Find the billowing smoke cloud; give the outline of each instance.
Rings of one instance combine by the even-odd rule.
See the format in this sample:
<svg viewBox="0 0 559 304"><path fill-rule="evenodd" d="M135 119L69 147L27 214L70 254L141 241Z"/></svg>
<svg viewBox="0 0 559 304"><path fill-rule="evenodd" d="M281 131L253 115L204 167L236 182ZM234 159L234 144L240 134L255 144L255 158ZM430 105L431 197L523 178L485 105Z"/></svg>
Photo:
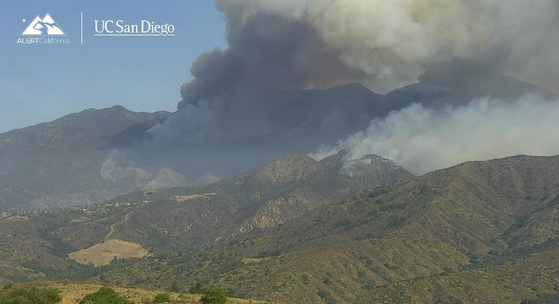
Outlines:
<svg viewBox="0 0 559 304"><path fill-rule="evenodd" d="M383 93L416 82L419 77L458 81L500 73L509 74L556 89L559 82L558 62L559 34L556 27L559 17L559 3L555 0L353 0L302 0L286 1L264 0L216 0L217 8L224 13L227 24L227 39L229 46L226 50L218 49L201 55L190 71L195 78L181 87L182 100L178 106L179 110L187 110L189 104L196 106L202 100L206 101L218 119L217 128L231 137L241 134L257 132L258 119L267 111L266 98L275 94L274 90L290 88L322 88L352 82L362 83L377 93Z"/></svg>
<svg viewBox="0 0 559 304"><path fill-rule="evenodd" d="M366 131L357 133L340 142L334 147L322 147L310 156L319 159L335 153L342 149L348 149L347 159L355 159L367 154L376 154L389 158L406 167L420 173L451 166L465 161L476 160L485 160L519 154L538 155L559 155L559 138L556 133L559 128L559 100L551 102L542 100L539 96L529 95L513 101L492 99L488 98L473 100L469 105L457 107L449 106L437 110L424 107L420 104L414 104L399 111L392 112L385 118L373 120Z"/></svg>
<svg viewBox="0 0 559 304"><path fill-rule="evenodd" d="M235 82L245 80L264 82L275 87L329 86L350 81L364 81L375 91L382 93L412 83L431 66L461 61L468 65L484 62L489 70L496 69L502 72L518 72L522 70L532 70L523 74L558 74L548 65L559 62L555 52L559 44L557 27L559 4L556 0L405 0L386 1L380 0L313 0L309 1L241 0L217 0L217 7L225 13L228 27L228 50L204 54L191 70L196 80L184 86L181 92L187 101L191 98L194 85L206 94L231 87Z"/></svg>
<svg viewBox="0 0 559 304"><path fill-rule="evenodd" d="M175 113L167 118L164 124L157 124L148 131L150 135L158 139L159 143L173 143L198 144L218 140L220 135L216 128L217 122L216 113L210 107L206 100L202 100L195 104L187 104L184 110Z"/></svg>
<svg viewBox="0 0 559 304"><path fill-rule="evenodd" d="M199 160L199 156L212 163L214 159L223 159L219 167L238 166L231 173L270 161L281 152L305 152L300 147L317 144L319 130L340 130L349 115L339 118L333 110L313 116L312 106L297 107L285 89L327 88L356 81L380 94L419 81L427 88L450 92L434 99L417 100L418 104L394 113L385 120L376 120L368 131L350 137L341 145L351 148L354 154L374 152L401 162L422 172L469 158L477 159L514 153L546 153L540 144L524 144L540 148L533 151L506 148L520 141L504 142L499 135L510 122L496 123L505 117L500 111L521 119L520 112L511 113L524 105L518 101L509 106L505 100L476 101L466 107L473 97L485 96L489 90L500 98L515 98L526 91L525 86L512 93L510 83L503 82L503 91L493 86L500 74L511 75L559 91L559 30L559 2L554 0L216 0L216 7L223 12L227 25L227 47L202 54L192 67L193 80L181 86L182 101L178 105L178 111L165 122L149 131L158 149L180 142L191 146L168 158L190 161L183 171L196 167L203 174L207 163ZM368 119L384 115L390 110L401 109L411 103L406 99L392 100L397 94L371 102L358 112ZM478 155L462 143L471 141L467 136L495 139L489 148L476 147ZM356 131L352 130L342 135L324 132L320 134L321 144L330 144ZM444 148L440 160L428 160L428 149L440 140ZM476 126L455 121L468 115L480 121ZM238 154L231 152L229 143L235 143ZM538 110L547 104L531 101ZM463 138L453 135L450 131L465 134ZM295 114L309 119L291 119ZM525 123L526 130L533 130L529 123ZM486 152L498 150L504 153L498 154ZM238 161L242 155L248 163ZM335 124L330 122L327 117L335 118ZM473 143L489 145L489 141ZM493 120L481 123L485 117Z"/></svg>

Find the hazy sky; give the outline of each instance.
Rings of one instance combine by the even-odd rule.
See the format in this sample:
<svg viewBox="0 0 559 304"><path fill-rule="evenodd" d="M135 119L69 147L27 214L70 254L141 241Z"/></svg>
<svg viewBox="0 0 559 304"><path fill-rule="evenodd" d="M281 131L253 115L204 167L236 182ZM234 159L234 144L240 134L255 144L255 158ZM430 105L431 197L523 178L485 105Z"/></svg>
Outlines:
<svg viewBox="0 0 559 304"><path fill-rule="evenodd" d="M15 129L53 120L67 114L90 108L102 108L120 104L133 111L154 111L161 110L174 111L181 98L179 91L181 85L191 79L190 66L202 52L210 51L216 47L225 47L225 23L220 12L215 9L214 1L184 0L150 1L32 1L3 1L0 13L0 110L0 133ZM175 28L174 37L94 37L95 29L94 20L123 20L125 24L140 24L141 19L160 24L173 24ZM60 45L46 44L25 45L16 43L21 34L37 14L41 19L46 13L50 14L65 33L71 44ZM83 44L80 44L80 16L83 11Z"/></svg>

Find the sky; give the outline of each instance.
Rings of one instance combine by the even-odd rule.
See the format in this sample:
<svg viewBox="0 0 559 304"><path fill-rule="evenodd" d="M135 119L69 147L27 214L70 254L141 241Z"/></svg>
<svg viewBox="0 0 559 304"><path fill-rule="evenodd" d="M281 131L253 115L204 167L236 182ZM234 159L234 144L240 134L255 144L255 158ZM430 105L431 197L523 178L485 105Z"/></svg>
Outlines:
<svg viewBox="0 0 559 304"><path fill-rule="evenodd" d="M21 1L3 1L0 13L0 63L0 133L54 120L65 115L91 108L103 108L121 104L131 111L175 111L180 99L180 86L191 79L190 69L192 64L201 53L211 51L216 48L225 48L225 22L221 13L215 7L214 1L184 0L152 1L34 1L25 0ZM142 19L156 24L172 24L175 28L173 37L95 37L95 20L122 20L124 24L141 24ZM70 44L17 44L18 38L28 38L20 35L37 15L42 19L48 12L67 36L51 37L69 39ZM81 31L81 16L83 12L83 45Z"/></svg>

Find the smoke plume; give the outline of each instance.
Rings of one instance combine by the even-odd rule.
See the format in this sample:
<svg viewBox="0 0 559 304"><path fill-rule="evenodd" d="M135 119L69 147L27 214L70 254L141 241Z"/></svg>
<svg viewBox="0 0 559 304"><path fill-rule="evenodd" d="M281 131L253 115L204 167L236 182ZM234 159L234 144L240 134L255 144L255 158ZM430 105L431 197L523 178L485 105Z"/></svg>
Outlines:
<svg viewBox="0 0 559 304"><path fill-rule="evenodd" d="M516 100L499 100L487 98L474 100L468 105L459 107L449 106L437 110L424 107L420 104L414 104L399 111L392 112L385 118L373 120L366 131L356 133L332 147L322 147L310 155L314 158L320 159L335 153L342 149L348 149L347 159L356 159L367 154L375 154L383 156L419 173L423 173L471 160L483 160L519 154L540 155L552 155L559 154L559 139L556 135L559 127L559 100L549 102L536 95L528 95Z"/></svg>
<svg viewBox="0 0 559 304"><path fill-rule="evenodd" d="M372 0L317 0L307 1L241 0L217 0L217 7L226 14L229 49L202 55L192 71L194 76L208 87L214 84L221 88L231 86L235 80L255 77L276 87L330 86L346 82L363 81L375 92L384 93L411 83L432 66L461 61L469 65L484 62L488 64L487 69L502 72L518 72L525 69L524 75L558 74L548 65L559 62L555 53L559 45L556 25L558 20L559 4L556 0L401 0L392 1ZM189 96L188 85L181 92Z"/></svg>
<svg viewBox="0 0 559 304"><path fill-rule="evenodd" d="M201 55L191 68L192 80L181 87L182 100L178 105L178 111L163 124L153 128L149 133L160 148L175 142L191 145L175 159L188 159L193 166L202 166L197 155L209 160L223 159L224 165L247 169L259 164L236 161L241 156L249 162L256 159L262 162L272 160L280 152L303 152L294 137L306 130L340 130L338 121L348 120L332 110L291 129L283 129L270 121L289 121L294 114L312 116L308 107L296 107L284 92L289 89L327 88L356 81L377 93L385 93L417 81L453 93L434 100L415 100L419 103L409 107L410 101L406 100L391 104L391 99L369 104L364 116L398 110L385 119L377 118L366 132L356 134L342 142L339 146L350 148L355 155L374 152L393 159L423 172L469 158L476 159L513 153L551 153L551 147L542 137L528 135L547 120L540 120L536 114L549 115L555 109L552 103L538 102L536 97L517 98L525 89L510 90L511 85L505 83L502 90L493 86L491 81L505 74L536 83L554 91L559 91L559 33L557 26L559 19L559 2L554 0L268 0L216 0L216 7L225 14L228 48L214 50ZM496 99L470 100L484 96L488 91L497 92ZM270 134L286 135L272 145ZM234 141L239 156L226 151ZM351 132L321 144L330 144L356 131ZM297 139L308 147L312 142L307 138ZM445 147L433 154L432 146ZM506 118L513 118L525 124L515 124ZM438 155L438 160L428 160L429 156ZM333 125L326 117L337 118ZM523 132L509 132L524 127ZM248 138L260 138L255 143ZM199 145L209 145L210 151ZM377 106L383 110L369 109Z"/></svg>
<svg viewBox="0 0 559 304"><path fill-rule="evenodd" d="M559 33L556 29L559 2L552 0L397 0L393 1L375 0L309 0L305 1L245 0L216 0L217 8L223 12L227 23L227 49L218 49L201 55L191 69L194 79L181 87L182 100L177 107L181 111L188 111L188 105L197 106L200 101L206 101L218 120L216 128L230 137L257 131L255 125L259 124L255 117L261 117L267 110L266 97L273 95L275 90L293 88L323 88L358 81L379 94L416 82L419 77L432 70L445 71L440 79L453 79L458 73L464 78L500 73L509 74L556 89L559 80L558 65Z"/></svg>

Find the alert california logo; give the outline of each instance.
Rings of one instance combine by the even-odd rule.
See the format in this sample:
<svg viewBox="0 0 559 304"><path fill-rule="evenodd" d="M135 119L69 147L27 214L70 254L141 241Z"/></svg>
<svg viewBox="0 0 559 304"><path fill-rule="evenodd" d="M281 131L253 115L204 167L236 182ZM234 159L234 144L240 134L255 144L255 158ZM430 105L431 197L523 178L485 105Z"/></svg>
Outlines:
<svg viewBox="0 0 559 304"><path fill-rule="evenodd" d="M21 34L17 41L18 44L70 44L70 38L65 38L66 34L57 22L52 17L49 13L46 13L44 17L40 18L38 14L28 25Z"/></svg>

